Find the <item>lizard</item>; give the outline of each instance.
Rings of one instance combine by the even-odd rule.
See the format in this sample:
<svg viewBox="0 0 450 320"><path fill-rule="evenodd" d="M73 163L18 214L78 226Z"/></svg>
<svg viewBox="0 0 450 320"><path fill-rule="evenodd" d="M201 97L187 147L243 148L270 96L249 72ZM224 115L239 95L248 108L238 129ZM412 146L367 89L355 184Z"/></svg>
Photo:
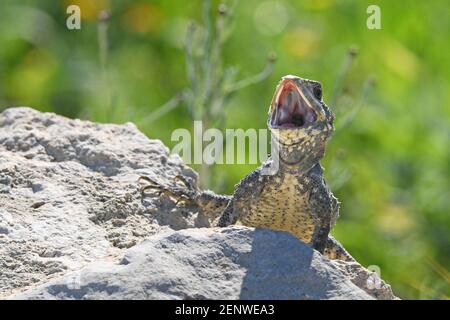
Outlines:
<svg viewBox="0 0 450 320"><path fill-rule="evenodd" d="M192 179L181 176L175 177L184 183L185 187L161 186L148 177L140 177L141 181L147 184L141 189L144 196L147 189L158 189L160 193L164 193L179 200L195 204L203 213L216 218L216 226L221 227L238 224L250 227L271 229L290 233L330 259L349 261L356 261L334 237L330 236L330 230L334 226L339 215L340 203L330 190L323 177L323 169L319 162L324 156L326 142L330 139L334 130L334 116L331 110L322 100L322 86L319 82L291 75L283 76L277 87L269 107L267 124L272 136L272 153L261 166L249 174L236 185L232 196L219 195L209 190L200 190Z"/></svg>

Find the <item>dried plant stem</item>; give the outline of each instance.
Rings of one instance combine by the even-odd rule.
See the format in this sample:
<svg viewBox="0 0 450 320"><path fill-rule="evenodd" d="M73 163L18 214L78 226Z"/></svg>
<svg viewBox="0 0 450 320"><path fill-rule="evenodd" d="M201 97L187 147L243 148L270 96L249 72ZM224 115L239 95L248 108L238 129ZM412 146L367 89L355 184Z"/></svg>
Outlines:
<svg viewBox="0 0 450 320"><path fill-rule="evenodd" d="M216 19L212 21L212 0L203 0L202 18L203 22L203 36L197 48L196 36L198 27L193 23L188 27L184 49L186 64L186 70L189 86L184 90L182 95L178 95L140 121L147 123L154 121L163 115L169 112L182 103L188 108L192 121L201 120L205 131L213 124L220 129L225 129L225 111L227 104L234 93L243 88L257 83L265 79L272 73L275 57L271 56L267 64L262 71L257 74L236 82L237 69L233 67L223 68L222 49L228 34L227 29L231 24L234 8L237 2L233 2L231 9L222 4L218 7ZM200 174L200 186L205 187L209 186L211 166L203 163L199 168ZM202 141L202 137L196 137L197 141ZM200 134L194 132L194 136Z"/></svg>
<svg viewBox="0 0 450 320"><path fill-rule="evenodd" d="M150 123L164 115L177 107L183 99L183 93L179 93L173 97L164 104L143 118L138 121L143 124L147 124Z"/></svg>
<svg viewBox="0 0 450 320"><path fill-rule="evenodd" d="M227 94L232 92L237 91L246 87L257 83L262 81L268 77L273 71L274 65L274 60L270 59L269 60L269 61L261 72L257 74L241 80L235 83L232 87L227 90Z"/></svg>
<svg viewBox="0 0 450 320"><path fill-rule="evenodd" d="M112 92L110 88L112 87L108 67L109 42L108 37L108 28L110 15L105 9L99 13L98 19L97 32L99 47L99 59L102 77L102 81L106 88L105 91L105 112L103 118L107 121L112 121L111 114L112 116L113 105L115 100Z"/></svg>
<svg viewBox="0 0 450 320"><path fill-rule="evenodd" d="M345 79L354 60L358 52L357 48L353 47L348 50L348 51L343 63L337 75L337 77L335 83L335 87L332 96L330 100L330 105L332 108L336 108L336 105L339 97L342 92L344 85Z"/></svg>
<svg viewBox="0 0 450 320"><path fill-rule="evenodd" d="M345 115L340 123L339 127L341 129L351 124L351 123L364 104L364 102L370 89L375 85L375 79L373 76L369 76L364 83L361 92L357 101L353 107L350 112Z"/></svg>

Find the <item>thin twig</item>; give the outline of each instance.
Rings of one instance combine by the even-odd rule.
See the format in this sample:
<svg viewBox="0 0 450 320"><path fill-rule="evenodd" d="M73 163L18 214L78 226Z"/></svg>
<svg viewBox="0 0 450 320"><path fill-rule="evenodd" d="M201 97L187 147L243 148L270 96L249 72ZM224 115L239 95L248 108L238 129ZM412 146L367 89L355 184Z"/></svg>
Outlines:
<svg viewBox="0 0 450 320"><path fill-rule="evenodd" d="M196 27L194 23L191 23L188 28L187 30L184 49L185 49L186 68L187 74L188 79L192 88L196 87L197 80L195 67L192 48L193 44L193 40L195 32Z"/></svg>
<svg viewBox="0 0 450 320"><path fill-rule="evenodd" d="M211 31L212 30L211 23L211 0L204 0L203 3L203 21L204 25L205 33L203 41L203 50L202 54L206 55L205 56L204 61L205 65L207 63L209 59L208 54L209 56L210 40L212 36Z"/></svg>
<svg viewBox="0 0 450 320"><path fill-rule="evenodd" d="M337 75L337 80L336 78L335 87L332 96L330 100L330 105L332 108L336 108L337 101L342 91L344 82L350 68L358 52L357 47L353 47L348 50L348 51L343 63Z"/></svg>
<svg viewBox="0 0 450 320"><path fill-rule="evenodd" d="M184 95L183 93L179 93L173 97L160 107L145 117L138 121L143 124L151 123L172 110L178 106L183 99Z"/></svg>
<svg viewBox="0 0 450 320"><path fill-rule="evenodd" d="M108 58L108 26L109 14L108 12L103 10L99 13L98 22L98 31L99 53L99 58L101 67L103 72L105 72Z"/></svg>
<svg viewBox="0 0 450 320"><path fill-rule="evenodd" d="M210 117L215 113L213 109L215 105L220 105L221 96L221 81L223 72L221 72L222 63L221 59L222 45L224 40L223 38L225 21L228 14L227 7L223 4L218 7L218 16L216 22L215 33L215 37L211 46L210 62L206 73L205 74L205 93L204 102L206 106L211 106L205 110L205 116Z"/></svg>
<svg viewBox="0 0 450 320"><path fill-rule="evenodd" d="M272 73L274 66L275 58L269 58L267 63L265 67L261 72L257 74L241 80L237 82L229 88L228 87L227 93L230 93L241 89L248 86L255 84L264 80Z"/></svg>
<svg viewBox="0 0 450 320"><path fill-rule="evenodd" d="M193 44L195 31L196 27L194 23L191 23L188 28L186 36L185 45L185 57L186 63L187 75L190 85L190 95L186 101L188 109L192 119L197 119L197 114L196 108L198 93L198 83L197 70L194 57L193 48Z"/></svg>
<svg viewBox="0 0 450 320"><path fill-rule="evenodd" d="M366 99L368 93L375 83L375 79L373 76L369 76L364 83L359 97L357 102L351 111L345 116L340 124L340 129L341 129L349 125L360 110L364 104L365 99Z"/></svg>
<svg viewBox="0 0 450 320"><path fill-rule="evenodd" d="M108 69L108 57L109 51L108 31L110 14L105 9L99 12L98 18L97 33L99 48L99 59L101 70L101 74L103 82L106 88L104 92L104 96L105 102L104 104L105 108L104 119L107 121L112 121L112 114L113 114L115 98L111 90L111 81Z"/></svg>

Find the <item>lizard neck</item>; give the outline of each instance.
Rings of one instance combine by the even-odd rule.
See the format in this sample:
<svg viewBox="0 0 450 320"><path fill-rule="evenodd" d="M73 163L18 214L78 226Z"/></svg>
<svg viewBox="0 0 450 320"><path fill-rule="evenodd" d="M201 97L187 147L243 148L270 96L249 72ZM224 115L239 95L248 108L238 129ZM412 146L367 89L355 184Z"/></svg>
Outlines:
<svg viewBox="0 0 450 320"><path fill-rule="evenodd" d="M280 173L286 173L286 172L291 174L298 175L296 176L307 174L313 170L317 170L318 169L322 170L322 168L320 165L319 161L303 162L294 164L290 164L283 161L283 159L280 159Z"/></svg>
<svg viewBox="0 0 450 320"><path fill-rule="evenodd" d="M267 175L279 175L277 176L285 175L286 173L298 176L308 174L314 171L323 172L323 170L320 164L319 160L315 161L307 162L295 163L293 164L285 162L282 158L273 157L273 154L263 163L262 167ZM278 164L275 163L278 162Z"/></svg>
<svg viewBox="0 0 450 320"><path fill-rule="evenodd" d="M317 148L312 152L311 150L307 150L301 145L291 145L287 146L282 144L278 144L274 151L278 152L277 156L279 161L280 171L290 172L298 175L307 173L316 166L320 166L319 162L324 155L324 146Z"/></svg>

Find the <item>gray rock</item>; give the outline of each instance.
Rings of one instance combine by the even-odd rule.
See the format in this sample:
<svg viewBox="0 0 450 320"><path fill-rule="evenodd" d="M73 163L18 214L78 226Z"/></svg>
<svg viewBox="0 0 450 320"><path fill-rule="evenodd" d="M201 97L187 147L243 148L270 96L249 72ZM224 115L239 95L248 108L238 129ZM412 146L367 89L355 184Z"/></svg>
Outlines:
<svg viewBox="0 0 450 320"><path fill-rule="evenodd" d="M24 299L329 299L371 299L372 297L354 284L337 269L333 263L289 234L236 226L222 229L194 229L168 232L157 235L129 250L117 265L110 262L95 263L74 273L17 296L14 298Z"/></svg>
<svg viewBox="0 0 450 320"><path fill-rule="evenodd" d="M377 276L359 265L329 260L288 234L235 226L223 229L211 228L209 218L199 214L195 208L177 205L173 199L156 193L152 196L142 200L137 180L140 175L149 176L163 185L179 184L174 177L181 174L196 178L197 174L183 163L178 156L169 154L168 149L158 140L149 140L131 124L115 125L68 119L49 113L41 113L28 108L11 108L0 113L0 298L17 299L202 299L374 299L394 299L391 289Z"/></svg>

